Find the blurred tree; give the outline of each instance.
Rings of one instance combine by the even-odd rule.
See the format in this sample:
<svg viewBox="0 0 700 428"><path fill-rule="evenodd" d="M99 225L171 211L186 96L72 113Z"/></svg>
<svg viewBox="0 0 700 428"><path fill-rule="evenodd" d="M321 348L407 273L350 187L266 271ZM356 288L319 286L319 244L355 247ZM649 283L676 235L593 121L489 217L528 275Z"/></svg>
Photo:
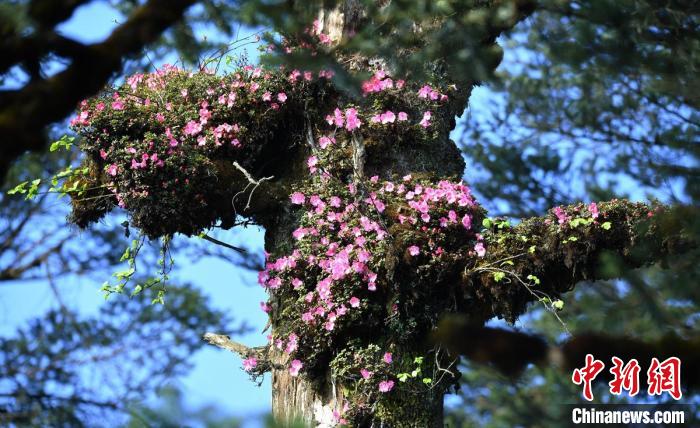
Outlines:
<svg viewBox="0 0 700 428"><path fill-rule="evenodd" d="M510 54L497 72L483 110L468 113L463 123L461 143L471 169L481 172L469 177L492 209L519 217L541 212L551 206L574 200L629 195L633 190L638 197L644 191L671 203L696 201L698 197L698 132L700 127L699 98L691 88L699 88L700 48L700 7L693 1L662 2L647 0L561 2L554 0L540 1L539 12L517 26L504 42Z"/></svg>
<svg viewBox="0 0 700 428"><path fill-rule="evenodd" d="M150 293L145 292L131 299L112 299L94 316L86 317L64 306L31 321L13 337L0 339L0 423L27 426L93 426L96 420L112 421L108 425L123 423L127 412L172 378L183 374L188 368L190 356L202 346L201 331L208 328L232 328L229 319L222 313L209 309L207 299L189 286L170 286L167 305L152 305Z"/></svg>
<svg viewBox="0 0 700 428"><path fill-rule="evenodd" d="M213 405L205 405L192 410L188 409L182 391L172 386L168 386L161 389L158 394L159 400L154 406L139 405L129 411L133 414L125 427L130 428L175 428L188 427L217 428L238 428L241 424L236 417L225 416L225 412Z"/></svg>

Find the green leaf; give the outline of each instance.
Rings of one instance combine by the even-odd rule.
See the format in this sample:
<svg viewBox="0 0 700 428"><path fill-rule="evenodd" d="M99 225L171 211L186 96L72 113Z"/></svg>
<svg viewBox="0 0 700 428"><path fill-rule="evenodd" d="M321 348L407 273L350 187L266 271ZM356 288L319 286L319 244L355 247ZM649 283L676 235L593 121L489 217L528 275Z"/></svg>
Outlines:
<svg viewBox="0 0 700 428"><path fill-rule="evenodd" d="M574 228L578 227L580 225L587 225L591 224L594 220L591 218L585 218L579 217L574 219L569 222L570 226Z"/></svg>
<svg viewBox="0 0 700 428"><path fill-rule="evenodd" d="M611 222L605 222L601 224L601 227L605 230L610 230L612 225Z"/></svg>
<svg viewBox="0 0 700 428"><path fill-rule="evenodd" d="M131 248L127 247L120 259L119 262L129 259L130 257Z"/></svg>
<svg viewBox="0 0 700 428"><path fill-rule="evenodd" d="M432 379L430 378L423 378L422 381L424 384L428 385L432 383Z"/></svg>
<svg viewBox="0 0 700 428"><path fill-rule="evenodd" d="M36 179L32 181L31 182L31 183L26 195L25 199L29 200L34 198L38 195L38 191L40 183L41 183L41 179Z"/></svg>
<svg viewBox="0 0 700 428"><path fill-rule="evenodd" d="M528 252L532 254L533 253L536 251L536 247L537 246L533 245L529 247Z"/></svg>
<svg viewBox="0 0 700 428"><path fill-rule="evenodd" d="M505 276L505 274L506 273L498 271L500 272L495 272L493 275L493 277L496 282L500 282Z"/></svg>
<svg viewBox="0 0 700 428"><path fill-rule="evenodd" d="M485 228L491 228L492 224L493 224L491 219L489 218L484 218L482 221L482 226Z"/></svg>
<svg viewBox="0 0 700 428"><path fill-rule="evenodd" d="M143 286L139 284L140 285L136 285L136 286L132 292L131 295L132 297L138 294L143 290Z"/></svg>
<svg viewBox="0 0 700 428"><path fill-rule="evenodd" d="M397 376L398 380L401 382L405 382L408 380L409 376L409 374L407 373L399 373Z"/></svg>
<svg viewBox="0 0 700 428"><path fill-rule="evenodd" d="M540 283L540 279L536 276L531 274L527 276L527 279L534 283L535 285L539 285Z"/></svg>
<svg viewBox="0 0 700 428"><path fill-rule="evenodd" d="M72 144L75 139L75 137L68 137L67 135L63 135L59 140L52 143L50 147L50 152L52 152L56 151L60 149L64 149L68 150L71 148Z"/></svg>
<svg viewBox="0 0 700 428"><path fill-rule="evenodd" d="M563 310L564 306L564 302L561 300L557 300L553 302L552 303L552 307L559 311Z"/></svg>
<svg viewBox="0 0 700 428"><path fill-rule="evenodd" d="M28 181L24 181L13 188L7 191L8 196L9 195L13 195L18 193L23 194L27 192L26 187L28 183Z"/></svg>

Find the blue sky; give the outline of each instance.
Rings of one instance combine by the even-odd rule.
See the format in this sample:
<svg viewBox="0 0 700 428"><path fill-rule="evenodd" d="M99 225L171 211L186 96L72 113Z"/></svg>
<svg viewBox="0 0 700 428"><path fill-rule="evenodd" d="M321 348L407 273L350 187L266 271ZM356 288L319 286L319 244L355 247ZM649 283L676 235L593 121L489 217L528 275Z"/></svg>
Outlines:
<svg viewBox="0 0 700 428"><path fill-rule="evenodd" d="M269 412L271 405L271 392L269 376L260 388L241 370L240 359L232 354L212 347L208 347L193 356L194 367L190 374L178 382L183 391L189 405L196 406L213 403L223 410L244 418L247 427L260 426L259 417ZM179 257L176 262L179 268L172 278L174 282L190 282L195 284L213 301L213 307L232 315L238 321L244 320L255 329L250 333L236 338L240 341L252 346L265 344L265 335L260 332L268 319L260 309L259 302L266 299L263 290L259 287L254 273L246 272L219 260L208 259L197 261ZM0 288L0 336L10 336L29 319L40 315L58 304L50 288L46 283L21 281L8 284ZM61 32L86 42L95 42L104 39L122 19L107 3L93 2L79 9L71 20L60 27ZM101 284L82 277L70 277L60 282L59 287L63 298L67 304L85 314L94 313L104 301L100 288ZM262 230L248 229L237 235L239 242L245 241L248 246L262 251L263 235ZM255 55L256 51L249 51L250 56ZM113 222L117 219L106 220Z"/></svg>

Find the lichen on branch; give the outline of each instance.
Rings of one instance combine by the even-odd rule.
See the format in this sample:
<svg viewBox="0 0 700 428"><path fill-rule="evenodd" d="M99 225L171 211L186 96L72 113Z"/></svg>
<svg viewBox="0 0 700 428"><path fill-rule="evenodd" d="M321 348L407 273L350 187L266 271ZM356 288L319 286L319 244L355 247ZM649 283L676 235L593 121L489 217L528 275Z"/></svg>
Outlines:
<svg viewBox="0 0 700 428"><path fill-rule="evenodd" d="M553 208L546 216L526 219L513 226L505 220L486 219L484 237L486 249L485 256L467 265L462 276L465 292L478 303L474 308L484 320L496 316L505 318L512 322L525 311L530 302L539 301L550 309L560 310L562 302L558 300L562 294L571 290L579 281L615 278L623 275L621 268L635 268L662 261L670 255L683 253L696 245L684 232L683 225L673 220L674 216L668 214L668 208L657 204L648 204L623 200L613 200L608 202L581 204Z"/></svg>

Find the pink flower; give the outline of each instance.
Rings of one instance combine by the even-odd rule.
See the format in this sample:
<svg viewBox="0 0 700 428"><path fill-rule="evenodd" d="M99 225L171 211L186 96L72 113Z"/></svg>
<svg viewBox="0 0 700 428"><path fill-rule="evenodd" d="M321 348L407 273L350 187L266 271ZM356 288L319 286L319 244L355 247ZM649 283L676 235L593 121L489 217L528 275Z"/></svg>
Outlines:
<svg viewBox="0 0 700 428"><path fill-rule="evenodd" d="M339 208L341 206L342 200L337 196L332 196L330 199L330 205L335 208Z"/></svg>
<svg viewBox="0 0 700 428"><path fill-rule="evenodd" d="M304 204L306 199L304 194L300 192L294 192L291 196L290 198L292 203L298 205L300 205Z"/></svg>
<svg viewBox="0 0 700 428"><path fill-rule="evenodd" d="M318 164L318 160L317 156L312 156L307 159L307 165L310 170L311 173L315 173L317 169L316 166Z"/></svg>
<svg viewBox="0 0 700 428"><path fill-rule="evenodd" d="M385 111L387 112L381 114L380 116L380 120L382 124L392 123L394 122L396 118L395 114L391 111Z"/></svg>
<svg viewBox="0 0 700 428"><path fill-rule="evenodd" d="M298 278L294 278L292 281L292 285L294 289L296 289L300 288L303 284L302 280Z"/></svg>
<svg viewBox="0 0 700 428"><path fill-rule="evenodd" d="M156 120L161 123L165 121L165 116L161 113L157 113L156 116Z"/></svg>
<svg viewBox="0 0 700 428"><path fill-rule="evenodd" d="M484 257L486 251L484 246L482 242L478 242L474 247L474 249L479 257Z"/></svg>
<svg viewBox="0 0 700 428"><path fill-rule="evenodd" d="M243 369L247 372L249 372L253 370L257 365L257 360L256 358L251 356L247 358L242 361L243 367Z"/></svg>
<svg viewBox="0 0 700 428"><path fill-rule="evenodd" d="M430 86L426 85L424 85L418 92L418 96L421 98L428 98L429 95L432 90Z"/></svg>
<svg viewBox="0 0 700 428"><path fill-rule="evenodd" d="M392 390L394 386L394 382L390 380L388 381L381 381L379 384L379 391L383 393L386 393Z"/></svg>
<svg viewBox="0 0 700 428"><path fill-rule="evenodd" d="M363 368L363 369L360 370L361 375L365 380L370 378L372 376L372 372L369 371Z"/></svg>
<svg viewBox="0 0 700 428"><path fill-rule="evenodd" d="M403 112L399 112L398 115L398 120L400 121L404 121L408 120L408 116L407 113Z"/></svg>
<svg viewBox="0 0 700 428"><path fill-rule="evenodd" d="M288 339L288 343L285 349L286 354L290 354L295 351L298 347L298 337L295 333L291 333Z"/></svg>
<svg viewBox="0 0 700 428"><path fill-rule="evenodd" d="M420 253L420 249L418 246L414 245L408 248L409 254L412 256L416 256Z"/></svg>
<svg viewBox="0 0 700 428"><path fill-rule="evenodd" d="M354 108L350 108L345 110L346 122L346 130L351 131L360 127L362 123L357 116L357 110Z"/></svg>
<svg viewBox="0 0 700 428"><path fill-rule="evenodd" d="M324 149L335 142L335 139L332 137L323 136L319 138L319 146L323 149Z"/></svg>
<svg viewBox="0 0 700 428"><path fill-rule="evenodd" d="M278 101L282 103L284 103L287 99L287 95L283 92L279 93L278 92L277 99Z"/></svg>
<svg viewBox="0 0 700 428"><path fill-rule="evenodd" d="M420 123L419 123L422 127L426 128L430 126L430 120L432 117L432 113L429 111L425 111L422 119Z"/></svg>
<svg viewBox="0 0 700 428"><path fill-rule="evenodd" d="M360 301L358 298L353 296L349 299L349 303L351 307L356 308L360 306Z"/></svg>
<svg viewBox="0 0 700 428"><path fill-rule="evenodd" d="M344 120L342 111L338 108L337 107L334 111L334 115L332 119L336 126L337 127L343 127L344 124Z"/></svg>
<svg viewBox="0 0 700 428"><path fill-rule="evenodd" d="M596 203L595 202L591 202L588 208L591 213L593 219L594 219L598 218L599 214L599 211Z"/></svg>
<svg viewBox="0 0 700 428"><path fill-rule="evenodd" d="M391 362L393 361L392 354L388 352L386 353L385 353L383 357L383 361L387 364L393 363Z"/></svg>
<svg viewBox="0 0 700 428"><path fill-rule="evenodd" d="M299 372L303 366L303 364L300 360L296 359L291 362L289 370L290 375L295 377L298 376Z"/></svg>
<svg viewBox="0 0 700 428"><path fill-rule="evenodd" d="M289 78L290 82L294 82L301 76L301 72L299 70L295 69L290 73Z"/></svg>
<svg viewBox="0 0 700 428"><path fill-rule="evenodd" d="M115 164L111 164L108 168L107 170L108 174L112 176L116 176L118 172L118 166Z"/></svg>
<svg viewBox="0 0 700 428"><path fill-rule="evenodd" d="M124 103L121 101L118 100L113 102L112 103L111 105L114 110L123 110L124 108Z"/></svg>
<svg viewBox="0 0 700 428"><path fill-rule="evenodd" d="M470 229L471 227L471 217L467 214L466 213L463 217L461 222L465 229Z"/></svg>
<svg viewBox="0 0 700 428"><path fill-rule="evenodd" d="M260 302L260 306L262 310L266 313L269 313L271 310L270 306L265 302Z"/></svg>
<svg viewBox="0 0 700 428"><path fill-rule="evenodd" d="M269 91L266 91L262 96L262 100L265 101L271 101L272 95Z"/></svg>
<svg viewBox="0 0 700 428"><path fill-rule="evenodd" d="M559 224L563 224L567 222L569 219L568 215L567 215L561 207L556 207L552 210L553 212L557 218Z"/></svg>
<svg viewBox="0 0 700 428"><path fill-rule="evenodd" d="M184 132L187 135L195 135L201 132L202 131L202 127L201 123L191 120L185 125Z"/></svg>

